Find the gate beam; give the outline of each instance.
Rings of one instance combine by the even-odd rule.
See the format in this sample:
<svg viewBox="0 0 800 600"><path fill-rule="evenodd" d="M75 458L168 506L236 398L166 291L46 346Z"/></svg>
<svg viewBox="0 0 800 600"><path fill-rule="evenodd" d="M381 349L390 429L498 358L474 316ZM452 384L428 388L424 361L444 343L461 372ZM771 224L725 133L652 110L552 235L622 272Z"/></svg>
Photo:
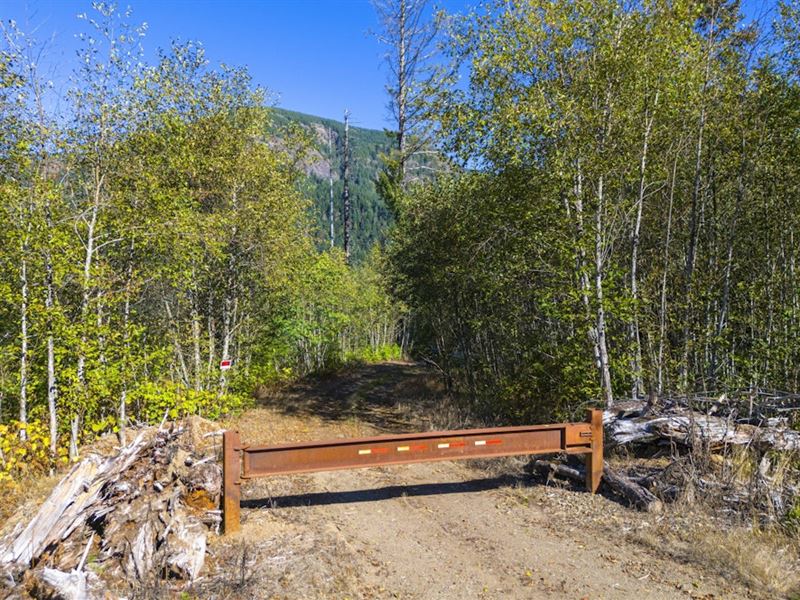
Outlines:
<svg viewBox="0 0 800 600"><path fill-rule="evenodd" d="M602 410L590 410L586 422L432 432L265 446L242 446L238 432L226 431L223 436L223 520L225 533L239 530L241 482L245 480L260 477L425 462L564 452L585 455L587 489L593 494L599 486L603 465L603 443Z"/></svg>

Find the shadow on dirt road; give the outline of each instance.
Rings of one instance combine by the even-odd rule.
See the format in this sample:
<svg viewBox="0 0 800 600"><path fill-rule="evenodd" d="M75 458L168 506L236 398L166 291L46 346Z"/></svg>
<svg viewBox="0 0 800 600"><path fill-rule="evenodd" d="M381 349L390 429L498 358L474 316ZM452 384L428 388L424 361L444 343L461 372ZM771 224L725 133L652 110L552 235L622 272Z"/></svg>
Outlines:
<svg viewBox="0 0 800 600"><path fill-rule="evenodd" d="M402 497L418 497L454 494L492 490L520 484L526 478L510 475L497 476L499 477L482 478L458 482L421 484L415 485L395 485L378 488L354 490L339 492L319 492L288 495L272 498L243 500L240 505L244 508L283 508L321 506L382 501Z"/></svg>
<svg viewBox="0 0 800 600"><path fill-rule="evenodd" d="M282 389L278 395L261 398L259 403L292 416L313 416L330 421L357 419L385 432L406 432L428 428L413 417L424 406L431 406L443 393L439 382L429 369L419 364L399 361L355 366L330 374L315 376L309 376Z"/></svg>

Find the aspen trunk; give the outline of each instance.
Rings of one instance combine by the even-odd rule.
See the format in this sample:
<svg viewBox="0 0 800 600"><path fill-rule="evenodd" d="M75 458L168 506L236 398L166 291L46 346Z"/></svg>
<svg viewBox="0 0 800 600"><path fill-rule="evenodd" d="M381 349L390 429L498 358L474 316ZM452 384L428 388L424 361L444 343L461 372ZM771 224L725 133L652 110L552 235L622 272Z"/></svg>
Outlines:
<svg viewBox="0 0 800 600"><path fill-rule="evenodd" d="M227 271L228 271L227 283L223 305L223 323L221 360L231 360L232 329L236 322L237 297L237 247L238 227L234 224L230 239ZM220 397L227 392L227 378L225 370L220 370L218 384ZM238 194L235 188L232 194L232 211L235 216L238 211Z"/></svg>
<svg viewBox="0 0 800 600"><path fill-rule="evenodd" d="M214 321L211 311L211 301L209 298L208 320L207 324L208 350L208 359L206 377L206 385L210 388L212 384L212 376L215 359L216 345L216 333Z"/></svg>
<svg viewBox="0 0 800 600"><path fill-rule="evenodd" d="M702 88L703 102L699 117L695 155L695 163L693 179L689 239L686 258L684 292L686 300L686 307L684 317L683 340L683 354L679 372L682 389L686 390L688 386L690 346L691 342L691 330L690 323L692 316L692 286L700 229L700 215L702 211L702 156L704 145L704 136L707 115L704 96L710 82L711 51L714 34L715 21L712 17L706 52L705 74Z"/></svg>
<svg viewBox="0 0 800 600"><path fill-rule="evenodd" d="M670 181L668 212L664 253L663 269L661 283L659 326L659 343L657 365L657 378L656 389L659 396L663 393L663 388L664 354L666 334L667 294L667 285L669 266L669 257L674 199L674 195L678 158L676 153L673 163L672 173Z"/></svg>
<svg viewBox="0 0 800 600"><path fill-rule="evenodd" d="M125 351L125 356L130 360L130 335L129 331L130 321L130 305L132 289L133 269L133 259L135 244L135 238L132 238L129 248L128 259L128 263L126 275L125 298L123 310L123 344ZM119 430L118 435L121 444L126 444L127 401L128 381L127 370L122 376L122 387L118 410L118 424Z"/></svg>
<svg viewBox="0 0 800 600"><path fill-rule="evenodd" d="M579 161L575 178L574 193L576 236L575 244L576 250L576 270L579 289L587 320L589 324L589 336L592 347L595 367L599 371L601 367L600 351L598 343L596 328L593 324L594 319L592 315L590 299L590 285L589 278L586 268L586 254L583 244L583 240L585 233L583 207L583 176ZM569 204L565 199L565 206L569 216Z"/></svg>
<svg viewBox="0 0 800 600"><path fill-rule="evenodd" d="M26 235L22 245L22 253L20 273L21 294L20 313L20 335L21 339L20 360L20 380L19 423L27 425L27 398L28 376L28 310L29 306L28 289L28 276L27 261L28 239ZM25 427L20 427L19 436L22 441L27 440L27 432Z"/></svg>
<svg viewBox="0 0 800 600"><path fill-rule="evenodd" d="M598 204L596 215L595 248L595 286L597 305L597 341L600 357L600 372L604 398L607 408L613 406L614 401L606 339L606 329L603 290L603 282L604 264L602 230L603 221L602 216L604 208L604 176L600 175L598 182L598 190L597 194Z"/></svg>
<svg viewBox="0 0 800 600"><path fill-rule="evenodd" d="M194 389L199 392L202 388L202 381L201 383L202 369L201 344L200 339L201 334L200 327L200 317L199 312L196 286L192 293L192 304L191 321L192 329L193 355Z"/></svg>
<svg viewBox="0 0 800 600"><path fill-rule="evenodd" d="M633 345L632 368L632 386L631 395L634 400L645 393L642 378L642 355L639 325L638 262L638 256L643 209L645 196L648 152L650 136L655 115L655 108L652 113L645 111L645 130L643 136L642 149L639 169L640 173L639 188L636 206L636 216L632 239L631 260L631 295L634 313L630 326L631 341ZM658 91L655 96L654 104L658 105Z"/></svg>
<svg viewBox="0 0 800 600"><path fill-rule="evenodd" d="M174 351L177 359L181 378L184 385L189 386L190 384L190 378L183 351L176 328L177 326L176 322L169 304L166 299L163 302L168 319L170 324L169 328L172 335Z"/></svg>
<svg viewBox="0 0 800 600"><path fill-rule="evenodd" d="M229 296L225 298L223 313L223 332L222 339L221 360L230 360L231 322L232 300ZM219 385L219 396L223 395L226 391L227 385L226 370L220 370Z"/></svg>
<svg viewBox="0 0 800 600"><path fill-rule="evenodd" d="M49 420L50 452L51 460L55 461L57 453L57 415L56 410L58 394L56 375L54 341L52 318L52 312L54 308L53 269L52 260L48 250L46 258L46 291L45 306L47 317L47 397Z"/></svg>
<svg viewBox="0 0 800 600"><path fill-rule="evenodd" d="M96 168L95 179L96 183L94 193L94 200L88 225L84 261L80 315L81 338L78 353L76 373L82 399L86 400L87 387L85 370L86 366L86 350L87 338L86 321L88 313L90 294L91 272L95 250L96 236L96 229L99 213L101 193L104 177L98 173ZM70 440L70 458L75 459L78 455L77 451L80 419L80 406L74 406L75 414L71 419Z"/></svg>

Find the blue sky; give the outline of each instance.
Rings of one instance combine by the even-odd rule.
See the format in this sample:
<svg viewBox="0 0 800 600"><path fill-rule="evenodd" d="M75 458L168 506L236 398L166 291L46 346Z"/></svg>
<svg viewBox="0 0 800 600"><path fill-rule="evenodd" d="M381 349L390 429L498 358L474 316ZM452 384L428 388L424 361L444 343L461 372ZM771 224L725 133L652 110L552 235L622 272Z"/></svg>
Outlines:
<svg viewBox="0 0 800 600"><path fill-rule="evenodd" d="M345 108L351 109L353 124L379 129L389 125L385 93L386 71L382 59L383 49L371 33L378 28L377 18L369 0L194 0L120 0L119 5L133 7L133 23L146 22L149 26L145 47L151 57L159 47L167 47L173 39L202 41L211 62L248 67L256 83L278 94L278 106L340 120ZM91 2L72 0L0 0L0 19L15 19L25 32L35 31L37 40L52 39L46 61L57 86L66 86L66 75L74 64L75 34L85 29L85 24L75 17L78 13L91 11ZM752 19L774 6L772 0L745 0L744 11ZM451 12L464 12L479 0L439 0L436 4Z"/></svg>
<svg viewBox="0 0 800 600"><path fill-rule="evenodd" d="M167 47L173 39L201 41L211 62L247 67L256 82L278 95L278 106L340 120L344 109L350 109L353 123L362 127L381 128L389 125L385 94L386 70L382 62L383 49L372 34L378 27L374 9L368 0L311 0L187 1L119 0L118 5L133 7L132 23L146 22L149 28L143 44L149 56L154 56L158 47ZM0 0L0 16L3 20L14 19L25 32L35 31L36 40L52 39L46 62L56 85L66 85L66 73L74 64L77 31L86 31L85 23L75 18L78 13L91 12L91 2L60 0ZM461 11L472 4L472 0L449 0L438 3L451 11Z"/></svg>

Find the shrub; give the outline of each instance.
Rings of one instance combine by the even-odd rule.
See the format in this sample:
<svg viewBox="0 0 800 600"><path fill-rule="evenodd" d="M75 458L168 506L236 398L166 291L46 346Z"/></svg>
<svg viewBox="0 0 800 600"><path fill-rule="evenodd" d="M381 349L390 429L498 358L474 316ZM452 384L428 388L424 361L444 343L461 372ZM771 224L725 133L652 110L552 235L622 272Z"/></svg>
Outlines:
<svg viewBox="0 0 800 600"><path fill-rule="evenodd" d="M390 360L401 360L403 357L403 352L399 345L395 344L385 344L379 346L374 349L368 346L348 353L345 357L345 362L362 362L369 363L380 362Z"/></svg>
<svg viewBox="0 0 800 600"><path fill-rule="evenodd" d="M0 424L0 481L12 480L18 480L22 477L46 473L52 465L49 451L50 437L45 423L37 421L32 421L26 424L16 421L12 421L7 424ZM66 448L60 448L58 455L58 462L68 463ZM27 438L24 442L20 438L20 432L23 428L27 433Z"/></svg>
<svg viewBox="0 0 800 600"><path fill-rule="evenodd" d="M234 414L246 408L250 400L242 395L231 393L220 396L216 392L207 390L193 390L182 385L170 382L164 383L146 383L133 390L130 396L131 404L139 418L149 423L156 423L163 419L165 415L170 419L176 419L189 415L198 415L208 419L215 420L225 415Z"/></svg>

